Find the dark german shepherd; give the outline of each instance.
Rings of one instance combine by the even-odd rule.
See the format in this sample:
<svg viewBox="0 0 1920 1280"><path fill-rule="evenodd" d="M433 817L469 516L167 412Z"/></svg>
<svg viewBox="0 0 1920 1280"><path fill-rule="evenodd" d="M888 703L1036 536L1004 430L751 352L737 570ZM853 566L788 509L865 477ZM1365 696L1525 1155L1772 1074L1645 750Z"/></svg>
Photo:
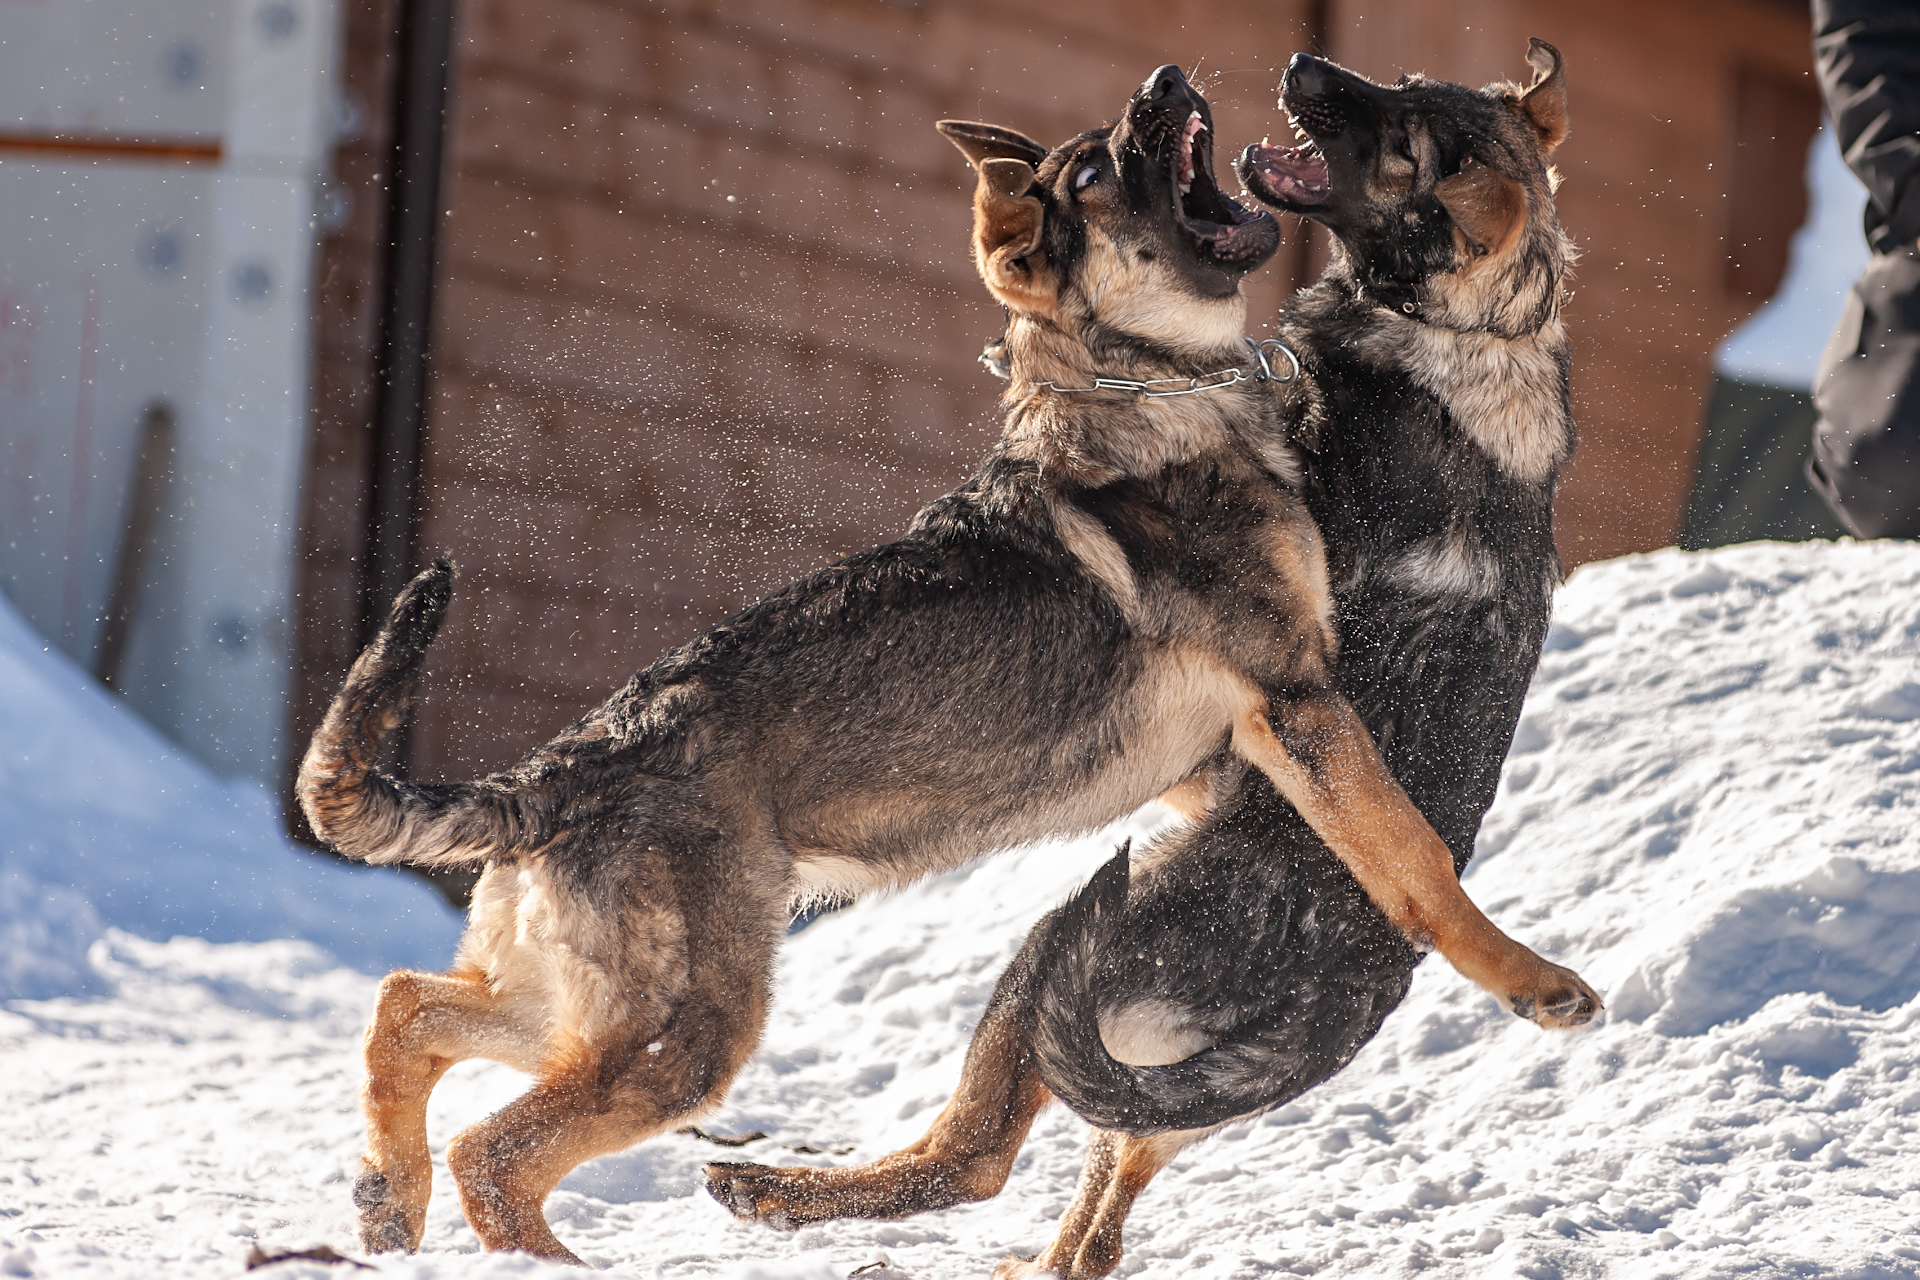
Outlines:
<svg viewBox="0 0 1920 1280"><path fill-rule="evenodd" d="M905 537L811 575L669 653L512 770L478 782L422 787L387 778L372 766L381 738L399 721L451 596L452 566L443 560L409 585L332 705L302 764L299 795L316 833L365 861L485 865L456 967L446 975L398 972L384 981L366 1041L368 1150L354 1193L368 1250L416 1248L431 1184L424 1112L431 1087L454 1061L487 1056L533 1073L530 1092L452 1141L448 1154L467 1218L485 1246L571 1260L540 1212L549 1190L580 1161L626 1147L718 1102L761 1034L773 955L795 899L893 886L1012 844L1097 827L1187 780L1222 751L1268 774L1408 932L1425 934L1500 997L1551 1009L1585 987L1494 929L1459 890L1450 853L1396 784L1333 678L1332 605L1319 533L1298 492L1298 461L1245 329L1240 279L1278 246L1277 225L1223 197L1212 176L1210 108L1172 66L1136 91L1119 122L1051 150L989 125L941 126L976 166L974 248L981 275L1010 312L1011 385L1004 437L970 482L922 511Z"/></svg>
<svg viewBox="0 0 1920 1280"><path fill-rule="evenodd" d="M1555 216L1547 156L1567 134L1565 83L1557 51L1532 42L1533 84L1473 90L1416 76L1385 88L1319 59L1298 56L1288 68L1282 103L1311 141L1299 148L1249 147L1238 170L1256 199L1327 225L1339 245L1326 277L1288 303L1281 329L1309 376L1283 390L1305 469L1305 496L1327 539L1340 647L1335 676L1412 798L1451 848L1451 871L1467 865L1543 642L1559 571L1550 518L1556 473L1574 444L1559 294L1574 253ZM960 1090L921 1142L871 1165L835 1171L711 1165L710 1186L740 1213L790 1224L835 1216L892 1217L997 1193L1038 1108L1057 1095L1096 1125L1079 1192L1053 1243L1034 1260L1008 1259L997 1275L1103 1276L1119 1261L1122 1224L1135 1196L1178 1151L1225 1122L1286 1102L1346 1065L1404 996L1422 954L1269 779L1225 755L1181 794L1193 823L1131 860L1122 852L1070 903L1041 922L999 984L969 1050ZM1589 1022L1600 1004L1584 987L1550 1009L1516 1000L1513 1011L1557 1027Z"/></svg>

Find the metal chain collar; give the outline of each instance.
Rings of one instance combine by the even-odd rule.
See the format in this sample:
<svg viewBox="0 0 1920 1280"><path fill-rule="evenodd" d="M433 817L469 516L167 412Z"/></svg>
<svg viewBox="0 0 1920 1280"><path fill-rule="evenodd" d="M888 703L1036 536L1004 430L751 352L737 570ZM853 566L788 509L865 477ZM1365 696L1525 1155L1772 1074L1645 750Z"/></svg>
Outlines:
<svg viewBox="0 0 1920 1280"><path fill-rule="evenodd" d="M1128 379L1096 377L1090 387L1064 387L1047 380L1035 383L1035 387L1065 393L1083 393L1107 390L1132 391L1150 398L1162 398L1188 395L1225 388L1245 382L1291 382L1301 374L1301 365L1295 353L1279 339L1269 338L1257 342L1251 339L1243 339L1254 356L1254 365L1236 367L1185 379L1171 378L1141 381ZM1284 355L1290 366L1290 373L1284 377L1276 377L1270 362L1268 347Z"/></svg>

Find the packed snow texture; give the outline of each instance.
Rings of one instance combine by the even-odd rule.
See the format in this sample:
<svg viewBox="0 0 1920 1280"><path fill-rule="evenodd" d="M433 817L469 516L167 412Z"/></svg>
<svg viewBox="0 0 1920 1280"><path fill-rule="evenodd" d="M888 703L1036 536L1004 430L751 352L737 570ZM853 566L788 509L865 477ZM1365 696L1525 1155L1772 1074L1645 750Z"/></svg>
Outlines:
<svg viewBox="0 0 1920 1280"><path fill-rule="evenodd" d="M1611 1001L1603 1026L1550 1036L1505 1014L1436 958L1421 968L1411 997L1345 1073L1294 1103L1191 1148L1145 1192L1132 1218L1122 1275L1369 1277L1920 1277L1920 843L1920 547L1813 543L1646 555L1585 567L1569 583L1467 888L1501 926L1589 978ZM357 1036L374 984L305 943L153 942L115 931L94 946L87 996L10 1002L0 1020L6 1071L0 1147L0 1276L232 1276L248 1245L353 1247L349 1183L359 1149ZM1109 854L1115 833L1015 853L819 920L789 941L766 1043L708 1129L770 1134L737 1154L766 1162L855 1163L917 1138L953 1087L971 1025L1030 922ZM732 1220L699 1189L699 1165L734 1153L672 1134L577 1170L548 1203L558 1234L586 1258L624 1275L825 1280L885 1258L879 1277L984 1277L1002 1255L1041 1247L1072 1193L1085 1126L1060 1108L1045 1113L998 1200L895 1223L828 1223L787 1235ZM478 1257L442 1167L422 1255L376 1260L381 1273L414 1278L560 1275L566 1270L519 1257ZM430 1118L434 1148L524 1087L524 1076L467 1063L440 1085ZM318 1264L288 1263L272 1275L339 1275Z"/></svg>

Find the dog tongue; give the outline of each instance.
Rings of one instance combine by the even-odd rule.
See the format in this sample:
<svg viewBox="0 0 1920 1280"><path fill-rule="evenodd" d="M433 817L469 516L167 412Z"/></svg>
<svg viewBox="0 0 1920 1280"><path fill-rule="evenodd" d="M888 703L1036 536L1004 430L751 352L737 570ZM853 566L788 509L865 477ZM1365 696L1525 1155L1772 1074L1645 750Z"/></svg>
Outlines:
<svg viewBox="0 0 1920 1280"><path fill-rule="evenodd" d="M1249 256L1261 246L1259 240L1246 232L1249 222L1221 226L1212 239L1212 252L1216 258L1231 260Z"/></svg>

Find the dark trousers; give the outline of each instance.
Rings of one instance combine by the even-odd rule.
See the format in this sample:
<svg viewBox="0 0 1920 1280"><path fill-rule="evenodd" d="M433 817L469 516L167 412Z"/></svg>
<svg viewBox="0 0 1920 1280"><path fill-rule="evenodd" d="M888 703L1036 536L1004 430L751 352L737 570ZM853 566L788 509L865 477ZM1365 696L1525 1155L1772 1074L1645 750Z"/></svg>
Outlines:
<svg viewBox="0 0 1920 1280"><path fill-rule="evenodd" d="M1814 403L1819 413L1806 474L1847 530L1862 538L1920 537L1920 254L1912 249L1876 256L1849 292L1842 317L1825 351L1814 389Z"/></svg>

